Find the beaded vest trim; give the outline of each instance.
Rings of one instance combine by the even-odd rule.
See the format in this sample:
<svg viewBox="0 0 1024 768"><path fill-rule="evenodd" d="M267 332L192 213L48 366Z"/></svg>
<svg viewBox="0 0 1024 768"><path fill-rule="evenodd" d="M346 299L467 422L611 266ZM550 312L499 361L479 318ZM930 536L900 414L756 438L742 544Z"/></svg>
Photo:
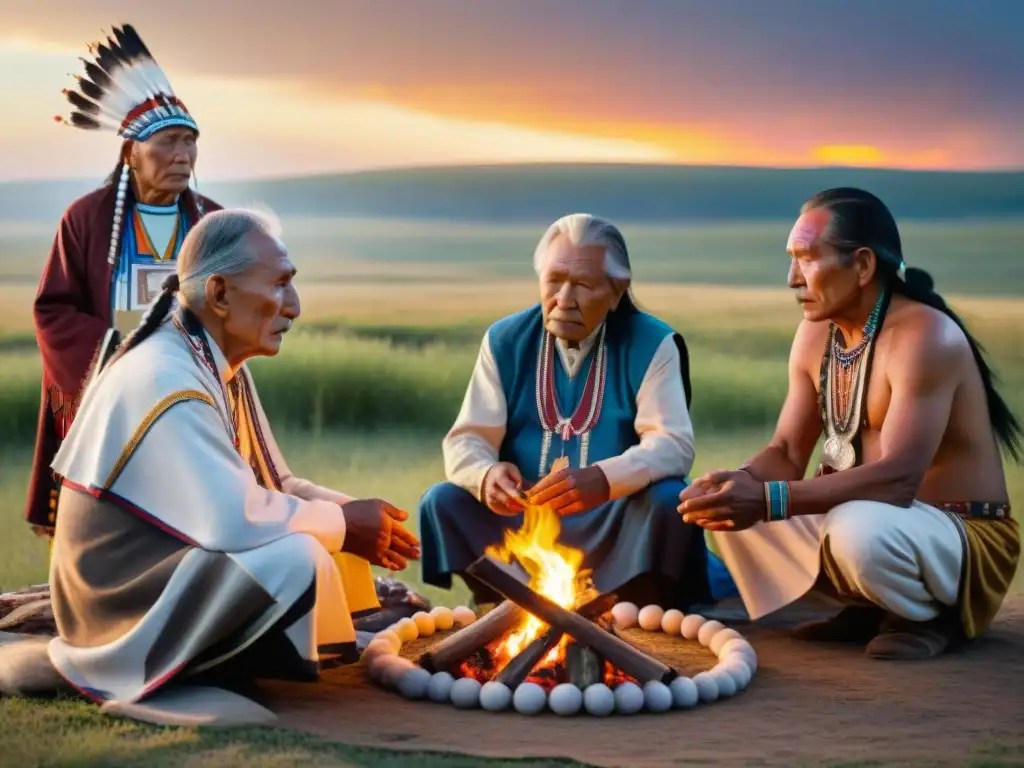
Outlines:
<svg viewBox="0 0 1024 768"><path fill-rule="evenodd" d="M558 433L564 442L575 436L580 436L580 469L587 466L590 432L599 420L604 393L607 370L605 343L606 326L603 326L594 350L580 402L570 418L563 417L558 407L555 380L555 373L552 358L558 353L554 350L555 338L545 330L542 336L536 380L536 400L539 419L544 432L538 472L540 477L547 475L546 468L554 433Z"/></svg>

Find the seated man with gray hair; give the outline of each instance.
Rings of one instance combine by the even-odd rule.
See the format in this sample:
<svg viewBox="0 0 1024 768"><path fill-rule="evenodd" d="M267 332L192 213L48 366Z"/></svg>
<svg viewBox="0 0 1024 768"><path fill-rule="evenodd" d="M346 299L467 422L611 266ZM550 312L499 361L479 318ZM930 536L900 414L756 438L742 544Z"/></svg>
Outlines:
<svg viewBox="0 0 1024 768"><path fill-rule="evenodd" d="M464 571L490 545L501 545L505 531L523 525L523 502L554 507L561 519L560 543L582 550L597 590L618 592L621 599L681 608L709 599L708 556L702 531L681 521L675 509L694 460L693 430L688 410L690 398L689 363L685 342L669 325L638 309L630 296L631 270L625 239L613 224L585 213L561 217L545 232L533 256L540 283L540 304L495 322L485 334L459 416L442 443L447 481L430 488L420 502L420 529L423 540L423 581L449 589L453 572L463 577L481 606L499 598ZM569 468L551 472L554 460L567 457Z"/></svg>
<svg viewBox="0 0 1024 768"><path fill-rule="evenodd" d="M399 571L419 555L417 539L400 524L408 515L383 501L354 499L292 475L279 451L244 361L255 356L274 356L301 310L292 265L272 216L243 210L223 210L206 215L186 236L173 274L143 319L86 389L80 411L51 468L62 479L50 577L53 608L59 635L47 647L55 669L80 692L99 702L127 705L152 697L171 681L200 678L222 682L263 677L315 680L322 665L356 659L352 612L378 605L369 563Z"/></svg>

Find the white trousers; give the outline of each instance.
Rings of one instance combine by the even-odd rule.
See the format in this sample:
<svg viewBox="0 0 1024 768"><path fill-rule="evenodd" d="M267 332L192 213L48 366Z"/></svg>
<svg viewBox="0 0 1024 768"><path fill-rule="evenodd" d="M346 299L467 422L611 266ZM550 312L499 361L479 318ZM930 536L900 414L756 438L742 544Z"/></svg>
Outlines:
<svg viewBox="0 0 1024 768"><path fill-rule="evenodd" d="M760 524L740 532L714 532L714 540L732 576L751 619L756 620L799 599L812 590L821 569L821 544L828 536L829 549L843 580L859 594L890 612L911 621L926 621L937 617L941 607L955 605L959 593L964 553L962 522L942 510L916 501L908 508L867 501L853 501L839 505L826 514L797 517L787 521Z"/></svg>

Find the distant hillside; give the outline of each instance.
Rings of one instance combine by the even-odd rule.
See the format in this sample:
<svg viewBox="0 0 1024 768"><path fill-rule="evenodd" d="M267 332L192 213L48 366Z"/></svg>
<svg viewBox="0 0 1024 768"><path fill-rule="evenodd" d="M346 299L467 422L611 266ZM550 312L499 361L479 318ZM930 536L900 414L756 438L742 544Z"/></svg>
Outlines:
<svg viewBox="0 0 1024 768"><path fill-rule="evenodd" d="M1024 172L987 173L921 172L836 168L806 169L569 164L539 164L390 170L263 181L204 183L201 190L226 205L262 202L284 215L450 219L504 222L545 222L571 211L588 211L624 221L669 221L790 218L805 199L817 190L836 185L861 186L883 197L899 219L944 219L1024 216ZM0 183L0 221L53 221L71 200L97 185L93 180Z"/></svg>

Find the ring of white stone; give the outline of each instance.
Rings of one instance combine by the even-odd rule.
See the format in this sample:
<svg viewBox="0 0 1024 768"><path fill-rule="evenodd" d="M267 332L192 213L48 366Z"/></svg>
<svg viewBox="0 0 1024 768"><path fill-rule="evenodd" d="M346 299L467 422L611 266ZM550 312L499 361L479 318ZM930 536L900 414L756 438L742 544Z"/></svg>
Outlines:
<svg viewBox="0 0 1024 768"><path fill-rule="evenodd" d="M621 683L613 690L603 683L592 684L582 691L570 682L557 685L549 694L537 683L523 682L513 691L501 683L492 681L482 684L471 678L454 679L448 672L431 673L400 655L401 645L440 631L466 627L477 619L476 613L464 606L453 609L439 607L404 618L376 634L361 656L371 678L384 687L396 690L410 700L427 699L440 703L450 703L460 709L480 708L496 712L512 708L521 714L534 715L549 709L558 715L574 715L582 710L592 715L634 714L640 711L663 712L673 709L685 709L733 696L748 686L758 668L757 654L751 644L737 631L697 614L688 614L651 605L639 609L633 603L619 603L611 610L615 626L623 630L638 626L645 631L659 631L698 642L712 651L719 659L711 669L690 677L681 675L667 685L654 680L641 687L631 682Z"/></svg>

